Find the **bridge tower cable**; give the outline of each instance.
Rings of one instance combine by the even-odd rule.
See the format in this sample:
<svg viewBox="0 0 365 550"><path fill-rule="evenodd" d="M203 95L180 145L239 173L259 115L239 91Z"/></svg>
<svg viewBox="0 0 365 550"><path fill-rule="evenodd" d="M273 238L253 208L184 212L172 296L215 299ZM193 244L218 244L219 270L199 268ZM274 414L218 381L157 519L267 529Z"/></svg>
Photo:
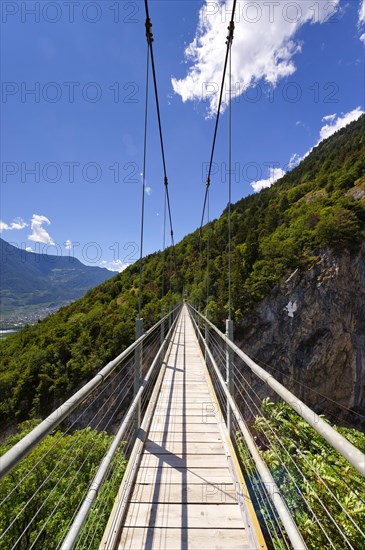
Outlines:
<svg viewBox="0 0 365 550"><path fill-rule="evenodd" d="M145 195L147 148L148 111L149 87L150 46L150 25L147 19L145 23L147 44L146 75L145 109L144 120L144 133L143 156L142 192L141 211L141 225L140 248L139 282L138 303L138 318L136 319L135 336L137 341L143 334L143 320L141 317L142 302L143 282L143 249L144 227ZM143 346L140 343L136 348L134 355L134 395L136 396L140 387L142 376ZM141 423L141 403L138 403L134 418L134 425L135 435L137 438L137 433Z"/></svg>
<svg viewBox="0 0 365 550"><path fill-rule="evenodd" d="M199 238L200 242L199 251L200 262L201 261L202 235L202 230L208 201L211 179L211 171L214 157L215 147L218 129L221 108L225 81L230 52L233 38L235 13L236 7L236 0L234 0L232 9L231 18L228 28L229 33L226 40L226 50L221 85L215 124L214 132L207 177L203 207L200 226ZM230 65L230 73L231 71L231 63ZM232 172L230 168L228 172ZM230 173L228 177L232 177ZM229 245L229 253L230 251L230 243ZM230 274L229 276L229 282L230 280ZM199 305L198 309L200 309ZM229 257L230 259L230 252ZM230 311L230 304L229 309Z"/></svg>
<svg viewBox="0 0 365 550"><path fill-rule="evenodd" d="M228 29L230 33L227 38L226 45L226 51L223 72L218 105L215 126L212 145L207 177L206 184L206 188L204 200L203 209L201 220L201 228L204 221L204 217L209 189L211 181L210 179L212 166L214 157L215 146L219 122L222 101L223 93L228 62L229 53L232 41L230 38L232 32L232 37L233 39L234 20L235 16L236 4L236 0L234 0L233 3L231 18Z"/></svg>
<svg viewBox="0 0 365 550"><path fill-rule="evenodd" d="M232 53L233 29L232 29L229 36L231 41L229 51L229 118L228 141L228 212L228 319L231 320L231 306L232 308L231 299L231 211L232 189Z"/></svg>
<svg viewBox="0 0 365 550"><path fill-rule="evenodd" d="M232 173L232 46L235 27L233 17L228 28L229 33L226 41L229 60L229 96L228 139L228 212L228 319L226 319L226 337L233 342L233 322L231 316L231 191L232 183L231 179ZM234 391L233 370L233 354L231 349L227 342L226 347L226 382L228 391L232 396ZM228 398L227 400L227 427L230 434L232 427L232 411Z"/></svg>
<svg viewBox="0 0 365 550"><path fill-rule="evenodd" d="M207 276L206 285L206 303L207 313L208 311L209 292L210 282L210 273L209 269L210 255L210 233L211 229L209 223L210 225L210 200L209 202L210 196L209 190L208 188L207 201L207 252L206 250L207 258L207 263L206 278Z"/></svg>
<svg viewBox="0 0 365 550"><path fill-rule="evenodd" d="M149 12L148 0L145 0L146 25L147 39L150 52L153 82L158 124L162 160L164 177L164 181L167 209L170 226L170 232L172 249L173 261L175 269L175 273L177 278L177 266L175 250L174 233L173 228L170 197L169 194L169 184L167 174L165 154L163 136L161 119L156 72L153 48L153 42L154 40L152 30L152 25Z"/></svg>
<svg viewBox="0 0 365 550"><path fill-rule="evenodd" d="M138 318L141 319L142 286L142 278L143 256L144 221L145 201L146 179L146 167L147 145L147 136L148 114L149 79L150 50L148 43L147 45L146 77L145 105L144 122L144 133L143 156L142 190L141 211L141 222L140 245L139 278L139 286L138 309Z"/></svg>
<svg viewBox="0 0 365 550"><path fill-rule="evenodd" d="M164 204L163 225L163 244L162 257L163 261L162 274L162 284L161 299L163 299L165 294L165 260L166 250L165 252L166 244L166 216L167 200L166 191L165 189L164 198Z"/></svg>

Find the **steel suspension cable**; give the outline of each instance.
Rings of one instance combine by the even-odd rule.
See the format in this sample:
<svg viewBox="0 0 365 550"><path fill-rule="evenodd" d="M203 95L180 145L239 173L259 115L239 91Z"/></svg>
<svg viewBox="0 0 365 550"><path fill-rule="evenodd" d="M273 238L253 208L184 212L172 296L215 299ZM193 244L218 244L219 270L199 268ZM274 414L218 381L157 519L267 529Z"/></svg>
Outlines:
<svg viewBox="0 0 365 550"><path fill-rule="evenodd" d="M140 252L140 264L139 273L140 277L139 286L138 309L138 316L140 320L141 318L142 287L142 276L143 254L144 221L145 197L146 168L147 139L148 106L149 77L149 73L150 51L149 45L147 45L146 77L145 107L144 122L144 140L143 163L142 185L141 218ZM147 34L147 26L146 28L146 36Z"/></svg>
<svg viewBox="0 0 365 550"><path fill-rule="evenodd" d="M146 28L147 39L150 52L151 63L156 107L158 123L160 142L164 176L164 181L168 214L170 226L170 231L173 259L175 268L175 272L177 275L177 267L175 251L174 233L173 228L171 208L169 193L168 180L166 166L165 154L161 119L159 101L157 81L154 57L153 48L153 42L152 25L149 13L148 0L145 0Z"/></svg>
<svg viewBox="0 0 365 550"><path fill-rule="evenodd" d="M302 382L293 376L291 374L279 369L278 367L274 367L251 353L251 358L257 363L264 368L272 370L284 376L289 378L296 383L307 390L323 398L337 407L356 416L365 420L365 416L343 405L331 398ZM334 420L334 424L347 424L349 428L353 428L353 425L339 417L330 412L322 406L323 413L327 417L331 416Z"/></svg>
<svg viewBox="0 0 365 550"><path fill-rule="evenodd" d="M166 234L166 211L167 201L166 190L165 188L164 199L164 205L163 226L163 240L162 265L162 293L161 298L163 298L165 293L165 262Z"/></svg>
<svg viewBox="0 0 365 550"><path fill-rule="evenodd" d="M152 24L149 15L148 0L145 0L146 22L147 38L150 52L152 71L154 86L155 98L158 122L161 150L163 166L164 176L164 183L166 191L167 202L170 225L171 237L173 247L174 245L174 238L172 221L171 208L169 196L168 183L164 146L162 128L160 111L159 102L157 82L154 58L153 49L153 43Z"/></svg>
<svg viewBox="0 0 365 550"><path fill-rule="evenodd" d="M202 228L200 228L199 239L199 263L198 282L198 289L202 278ZM201 301L200 295L200 291L199 289L198 298L198 309L200 312L200 299Z"/></svg>
<svg viewBox="0 0 365 550"><path fill-rule="evenodd" d="M203 224L207 200L208 192L210 185L210 178L214 155L217 133L221 108L224 86L230 48L233 39L234 27L235 29L234 21L236 5L236 0L233 0L233 4L231 18L228 29L229 33L227 37L226 44L227 45L224 64L221 86L216 119L211 152L206 184L206 188L203 209L201 221L201 228Z"/></svg>
<svg viewBox="0 0 365 550"><path fill-rule="evenodd" d="M229 159L228 176L229 180L228 215L228 319L231 320L231 189L232 183L231 179L232 173L232 101L231 103L232 95L232 47L233 33L232 38L229 45L229 133L228 139L229 145Z"/></svg>
<svg viewBox="0 0 365 550"><path fill-rule="evenodd" d="M245 465L250 481L250 486L252 489L258 504L261 509L265 508L266 514L261 511L261 515L266 527L274 548L275 545L269 524L270 520L278 543L280 537L273 522L275 522L279 529L281 537L280 541L285 543L286 548L290 549L291 548L286 539L286 533L283 531L281 521L276 510L267 494L267 488L263 483L251 456L248 448L243 438L241 438L240 443L241 446L240 451L245 452L244 461ZM232 420L236 426L236 433L240 430L236 419ZM260 494L260 500L258 497Z"/></svg>
<svg viewBox="0 0 365 550"><path fill-rule="evenodd" d="M242 380L238 379L237 375L233 373L238 383L251 401L254 407L264 421L266 425L272 433L278 444L283 450L288 457L290 461L311 490L312 494L317 500L330 520L332 521L342 537L346 540L350 548L352 548L351 544L339 526L328 508L313 487L303 471L300 468L288 450L283 444L278 436L269 424L268 420L247 391L248 386L254 394L259 397L246 378L242 376L245 386L243 385ZM317 516L298 485L295 479L288 469L287 465L275 447L272 440L267 434L267 432L263 431L264 436L286 472L291 479L306 505L316 519L318 525L327 539L328 542L334 547L328 535ZM236 383L236 389L253 416L256 414L244 397ZM298 446L296 449L300 454L302 454ZM322 484L326 485L322 479ZM349 518L350 516L346 513Z"/></svg>
<svg viewBox="0 0 365 550"><path fill-rule="evenodd" d="M66 469L55 485L45 499L42 504L28 524L16 542L17 543L28 529L45 505L74 462L76 461L81 451L90 443L92 443L91 447L88 449L86 457L83 461L81 466L74 476L74 480L86 462L88 457L96 446L97 442L92 442L91 437L78 449L76 454L69 464L66 464ZM7 528L1 535L1 539L6 534L21 514L28 506L30 504L50 478L52 474L57 469L58 465L64 462L64 459L75 446L80 439L79 436L76 441L72 445L60 458L54 467L41 484L33 494L30 499L26 502ZM114 412L107 422L106 426L104 426L104 432L117 413L122 403L120 403L116 408L112 407L111 408ZM108 409L99 421L95 428L98 428L109 412ZM53 515L53 512L48 518L37 537L37 539ZM113 404L117 401L118 396L122 395L123 387L114 400ZM71 485L70 482L66 491L67 492ZM62 496L57 505L57 506L61 503ZM94 418L99 414L95 413ZM107 399L109 400L113 394ZM118 391L119 387L116 388Z"/></svg>
<svg viewBox="0 0 365 550"><path fill-rule="evenodd" d="M210 250L210 229L209 224L210 220L209 203L209 191L208 189L207 204L207 271L206 292L206 307L208 307L209 295L209 270Z"/></svg>

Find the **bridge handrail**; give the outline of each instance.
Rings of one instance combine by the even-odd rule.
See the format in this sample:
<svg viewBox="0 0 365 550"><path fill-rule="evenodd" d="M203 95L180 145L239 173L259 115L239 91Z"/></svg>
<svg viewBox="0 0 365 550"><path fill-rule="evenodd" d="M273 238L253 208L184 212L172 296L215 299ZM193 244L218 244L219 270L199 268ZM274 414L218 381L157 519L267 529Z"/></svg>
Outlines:
<svg viewBox="0 0 365 550"><path fill-rule="evenodd" d="M152 333L173 314L181 307L181 303L142 335L119 355L105 366L86 384L39 424L29 433L25 436L5 454L0 457L0 480L9 473L22 459L28 455L35 446L39 443L49 434L68 416L103 382L107 379L120 364L123 361Z"/></svg>
<svg viewBox="0 0 365 550"><path fill-rule="evenodd" d="M259 453L257 446L236 403L235 399L231 395L220 371L196 321L191 314L192 321L197 332L197 336L201 338L204 343L207 353L212 364L223 391L236 418L237 422L260 476L266 487L271 487L269 495L277 511L290 540L295 550L306 550L307 547L293 518L269 469Z"/></svg>
<svg viewBox="0 0 365 550"><path fill-rule="evenodd" d="M287 403L294 409L296 413L300 416L342 456L365 478L365 454L362 452L300 400L291 392L287 389L270 374L256 363L215 326L208 318L203 315L190 304L188 304L189 309L194 312L217 333L220 337L232 350L251 370L255 374L269 386Z"/></svg>
<svg viewBox="0 0 365 550"><path fill-rule="evenodd" d="M82 503L78 513L75 518L61 547L61 550L69 550L73 548L91 509L93 503L96 498L108 472L108 469L127 429L129 423L133 417L151 375L154 370L159 363L160 357L163 352L168 341L175 327L179 317L176 316L147 373L141 384L139 391L135 396L123 419L117 432L95 475L88 492Z"/></svg>

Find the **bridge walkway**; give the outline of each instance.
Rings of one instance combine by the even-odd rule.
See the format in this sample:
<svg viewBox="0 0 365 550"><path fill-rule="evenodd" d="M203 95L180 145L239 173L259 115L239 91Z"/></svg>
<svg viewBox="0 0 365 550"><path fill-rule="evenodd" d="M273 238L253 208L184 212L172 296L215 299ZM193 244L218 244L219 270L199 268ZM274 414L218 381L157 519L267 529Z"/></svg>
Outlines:
<svg viewBox="0 0 365 550"><path fill-rule="evenodd" d="M120 549L189 549L252 550L256 548L266 548L258 523L249 500L238 496L247 493L242 476L238 470L234 452L217 409L216 399L187 308L183 306L167 358L165 371L149 430L140 454L138 469L122 524L118 528L118 543L116 547ZM113 517L117 516L118 496L108 526L113 525ZM101 548L107 548L107 531Z"/></svg>

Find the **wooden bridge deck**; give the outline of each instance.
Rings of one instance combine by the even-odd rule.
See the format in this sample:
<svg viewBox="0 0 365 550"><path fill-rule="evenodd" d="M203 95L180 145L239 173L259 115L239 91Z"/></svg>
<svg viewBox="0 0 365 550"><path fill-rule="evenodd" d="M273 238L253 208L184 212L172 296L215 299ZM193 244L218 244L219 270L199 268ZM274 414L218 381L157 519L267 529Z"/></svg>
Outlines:
<svg viewBox="0 0 365 550"><path fill-rule="evenodd" d="M118 540L117 548L134 550L141 549L191 549L252 550L256 548L265 548L264 544L253 544L236 495L237 484L232 475L232 470L229 466L229 454L218 416L214 414L216 406L204 362L188 311L184 306L176 328L161 387L148 434L144 444L135 482ZM253 523L259 542L264 543L255 517Z"/></svg>

